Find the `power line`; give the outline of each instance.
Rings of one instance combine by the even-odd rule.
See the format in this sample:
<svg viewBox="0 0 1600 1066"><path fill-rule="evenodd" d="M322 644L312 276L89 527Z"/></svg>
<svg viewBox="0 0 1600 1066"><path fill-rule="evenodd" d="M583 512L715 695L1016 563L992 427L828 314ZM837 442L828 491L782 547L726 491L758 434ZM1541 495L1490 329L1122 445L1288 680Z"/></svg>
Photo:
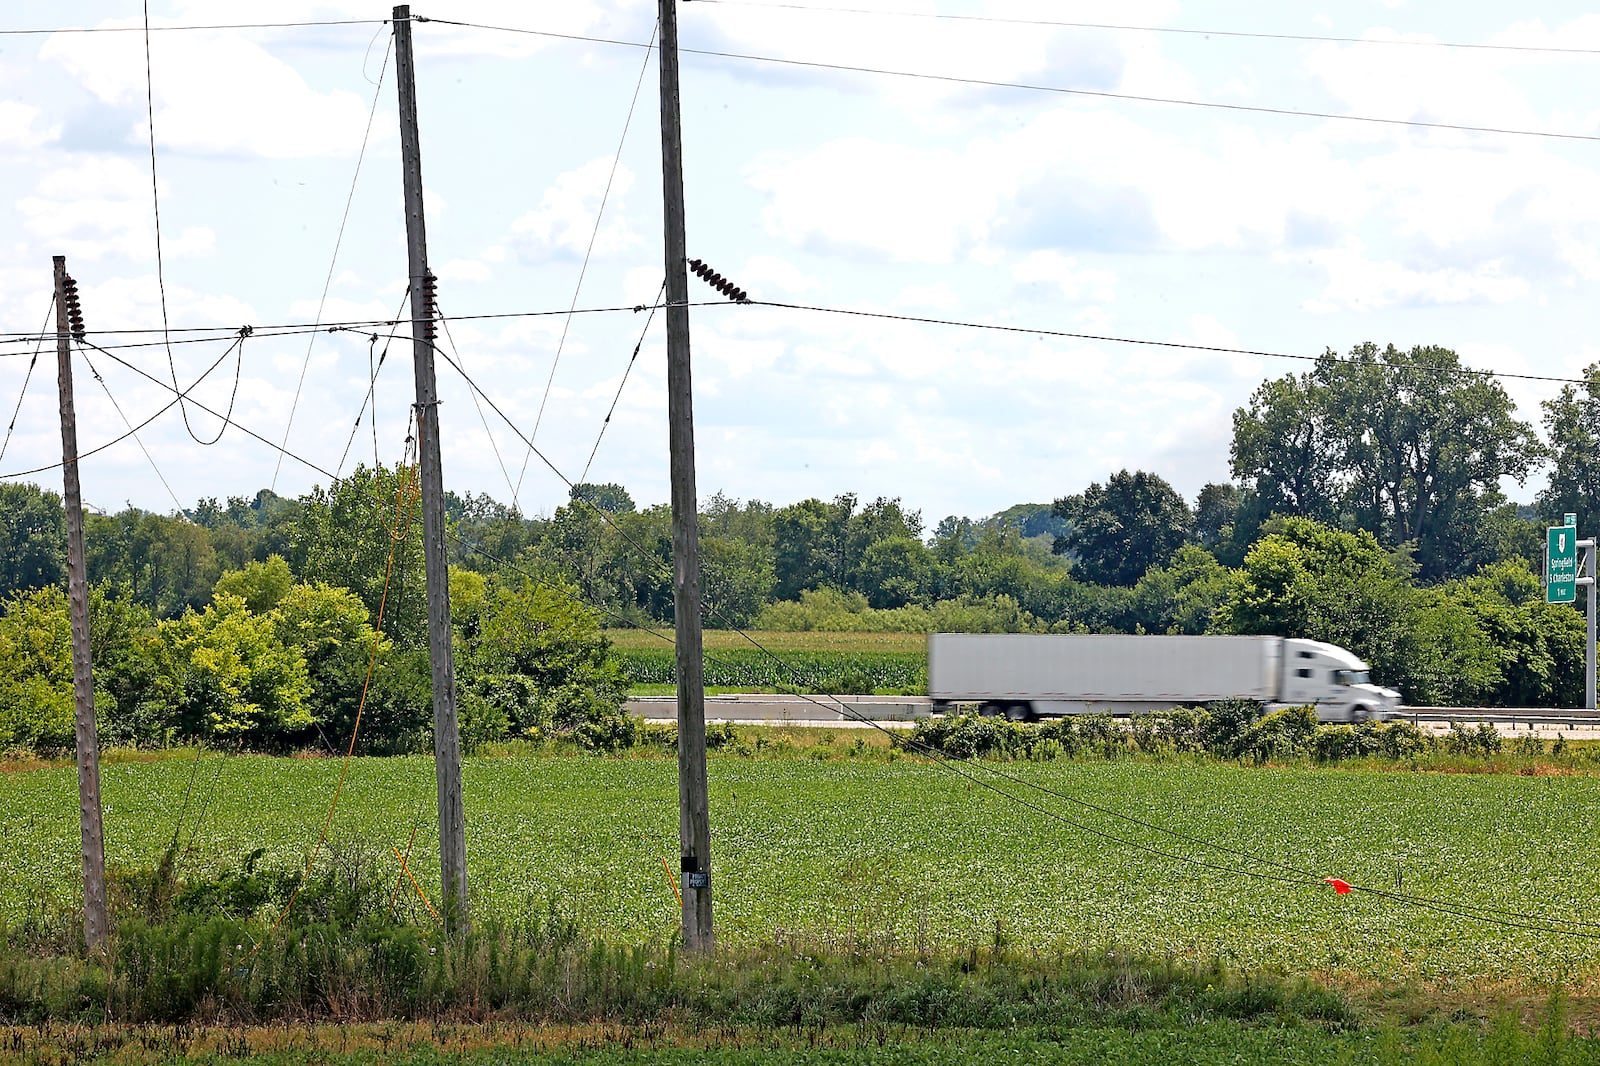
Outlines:
<svg viewBox="0 0 1600 1066"><path fill-rule="evenodd" d="M54 314L55 298L53 292L45 323L41 328L39 339L29 364L3 443L0 443L0 459L2 459L8 448L20 410L45 341L44 330L48 327L50 316Z"/></svg>
<svg viewBox="0 0 1600 1066"><path fill-rule="evenodd" d="M396 325L395 321L388 319L366 319L332 322L294 322L251 326L256 338L302 335L308 332L343 332ZM550 317L572 314L585 315L627 312L638 313L651 309L649 304L586 307L574 310L560 309L493 312L449 316L448 320L454 322ZM88 331L93 337L132 336L169 333L235 333L238 327L220 326L197 327L101 329ZM0 344L30 344L54 339L54 332L13 331L0 333ZM166 343L206 343L227 338L214 336L182 339L168 342L162 340L106 346L126 349L156 347ZM724 300L686 302L689 307L721 305ZM24 352L0 353L0 358L28 354Z"/></svg>
<svg viewBox="0 0 1600 1066"><path fill-rule="evenodd" d="M145 445L102 376L88 355L87 351L80 348L80 352L93 377L103 390L127 428L133 439L145 456L149 464L175 504L176 510L181 513L184 509L183 504L160 469L149 450Z"/></svg>
<svg viewBox="0 0 1600 1066"><path fill-rule="evenodd" d="M175 392L175 397L151 415L125 433L107 442L89 450L80 450L71 461L75 462L108 449L129 438L173 408L219 366L223 363L232 350L232 346L225 350L190 387L179 394L165 382L128 363L112 353L89 342L82 342L161 386ZM0 473L0 479L16 478L59 469L66 465L67 459L31 469Z"/></svg>
<svg viewBox="0 0 1600 1066"><path fill-rule="evenodd" d="M659 17L652 29L652 33L632 96L617 147L574 289L571 306L576 307L591 257L598 239L606 208L625 145L660 26ZM565 320L530 438L536 439L573 317L569 314ZM518 506L518 498L530 455L526 452L512 497L512 507Z"/></svg>
<svg viewBox="0 0 1600 1066"><path fill-rule="evenodd" d="M512 493L512 503L515 508L517 488L512 484L509 472L495 438L489 426L477 393L469 392L498 465L509 489ZM443 328L445 338L457 360L461 359L458 348L454 343L447 322L441 316L439 320ZM433 305L437 314L439 305L435 298Z"/></svg>
<svg viewBox="0 0 1600 1066"><path fill-rule="evenodd" d="M1221 354L1242 355L1316 363L1331 356L1331 352L1318 356L1187 342L1076 332L904 314L750 299L742 306L762 306L818 313L911 323L954 327L1019 335L1028 335L1195 351ZM1483 369L1464 366L1423 365L1415 368L1433 373L1568 384L1588 384L1590 379ZM713 305L727 305L722 301L715 301Z"/></svg>
<svg viewBox="0 0 1600 1066"><path fill-rule="evenodd" d="M385 363L390 344L393 340L400 316L409 300L409 286L393 321L389 322L390 330L383 350L374 363L373 351L378 338L377 333L369 334L369 384L336 470L336 480L341 474L355 436L367 411L369 403L373 407L371 423L373 436L374 466L379 464L376 419L376 403L375 390L377 377Z"/></svg>
<svg viewBox="0 0 1600 1066"><path fill-rule="evenodd" d="M200 381L181 392L168 383L115 354L113 350L84 341L91 347L157 385L174 393L176 398L137 428L141 428L184 399L201 410L223 420L225 426L230 426L274 450L280 452L311 470L337 481L341 480L326 469L233 420L230 415L226 416L189 395ZM210 369L215 369L227 355L226 351Z"/></svg>
<svg viewBox="0 0 1600 1066"><path fill-rule="evenodd" d="M154 220L156 263L164 342L170 340L167 300L164 277L164 262L160 205L158 185L156 143L153 119L153 82L150 39L149 0L143 0L144 55L147 95L147 121L152 199ZM197 442L202 443L190 424L183 394L178 391L178 380L174 357L168 342L166 350L172 382L187 432ZM217 436L210 444L220 440L222 431Z"/></svg>
<svg viewBox="0 0 1600 1066"><path fill-rule="evenodd" d="M368 147L392 48L392 36L385 52L351 182L324 285L315 317L321 319L331 287L366 151ZM308 338L306 351L284 433L282 444L286 446L302 392L317 334L311 333ZM281 452L276 462L270 489L275 490L283 459Z"/></svg>
<svg viewBox="0 0 1600 1066"><path fill-rule="evenodd" d="M603 420L578 483L587 482L589 471L601 442L614 414L624 387L639 356L643 344L655 317L654 305L630 357L606 415ZM665 292L665 281L656 298L658 305Z"/></svg>
<svg viewBox="0 0 1600 1066"><path fill-rule="evenodd" d="M1398 46L1494 51L1587 55L1600 55L1600 49L1592 48L1481 43L1260 32L1053 20L911 11L890 11L844 7L816 6L787 3L759 3L748 0L693 0L697 4L716 4L762 10L833 13L975 23L1157 33L1191 36L1302 42Z"/></svg>
<svg viewBox="0 0 1600 1066"><path fill-rule="evenodd" d="M837 72L860 73L978 87L1010 89L1053 94L1261 114L1355 122L1391 126L1590 142L1600 141L1600 135L1522 129L1336 113L1075 88L1042 84L786 58L708 49L680 48L680 53L715 58ZM456 26L634 48L646 47L639 42L505 26L432 19L426 20Z"/></svg>
<svg viewBox="0 0 1600 1066"><path fill-rule="evenodd" d="M248 23L212 24L157 25L144 27L145 32L169 32L326 27L388 24L388 20L368 19L349 19L345 20L314 20ZM81 34L138 32L141 26L101 26L97 27L66 27L0 30L0 36L28 36L62 34Z"/></svg>

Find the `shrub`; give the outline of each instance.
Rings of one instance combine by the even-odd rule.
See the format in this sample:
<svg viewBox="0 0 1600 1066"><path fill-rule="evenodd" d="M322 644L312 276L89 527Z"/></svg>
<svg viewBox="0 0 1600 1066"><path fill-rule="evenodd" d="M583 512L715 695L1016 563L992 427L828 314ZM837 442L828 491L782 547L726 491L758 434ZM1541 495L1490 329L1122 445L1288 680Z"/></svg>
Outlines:
<svg viewBox="0 0 1600 1066"><path fill-rule="evenodd" d="M1266 715L1252 724L1239 739L1239 754L1261 761L1273 758L1295 758L1309 754L1312 750L1319 726L1314 709L1307 706L1284 708Z"/></svg>

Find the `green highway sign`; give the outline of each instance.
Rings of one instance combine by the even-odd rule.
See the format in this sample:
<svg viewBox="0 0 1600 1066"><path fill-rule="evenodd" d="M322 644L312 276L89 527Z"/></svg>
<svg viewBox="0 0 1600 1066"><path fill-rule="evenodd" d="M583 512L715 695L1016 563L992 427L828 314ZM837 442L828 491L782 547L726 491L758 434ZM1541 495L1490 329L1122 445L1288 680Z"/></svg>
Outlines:
<svg viewBox="0 0 1600 1066"><path fill-rule="evenodd" d="M1546 598L1548 603L1572 603L1576 601L1577 560L1576 527L1572 525L1547 527L1546 584Z"/></svg>

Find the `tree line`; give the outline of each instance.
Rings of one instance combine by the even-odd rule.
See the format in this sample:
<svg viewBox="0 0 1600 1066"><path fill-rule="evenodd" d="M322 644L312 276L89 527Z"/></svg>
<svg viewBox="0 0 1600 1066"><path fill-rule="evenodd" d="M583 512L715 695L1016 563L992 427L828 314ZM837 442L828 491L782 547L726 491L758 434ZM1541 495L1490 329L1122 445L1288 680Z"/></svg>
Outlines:
<svg viewBox="0 0 1600 1066"><path fill-rule="evenodd" d="M844 495L783 505L711 495L700 513L706 624L718 628L1277 633L1328 640L1356 650L1412 703L1573 705L1582 689L1582 615L1542 603L1542 525L1574 511L1585 534L1600 520L1600 480L1587 458L1600 452L1600 363L1542 405L1542 438L1494 379L1468 370L1449 349L1360 346L1344 357L1328 351L1305 371L1265 381L1233 416L1229 482L1206 485L1191 504L1157 473L1124 470L1047 503L1021 503L988 517L945 516L930 528L897 498ZM390 745L403 749L427 730L426 612L419 529L395 542L389 531L412 518L404 470L361 467L345 481L289 499L266 490L165 515L135 509L86 518L86 556L98 614L97 678L116 713L109 732L133 740L233 737L251 744L296 744L339 729L353 712L351 663L373 654L356 630L382 616L383 680L369 696ZM607 664L602 626L672 622L670 508L637 505L623 485L583 484L550 516L529 517L485 494L446 495L464 709L486 735L551 728L616 705L623 682ZM18 720L61 693L66 661L40 668L64 646L65 528L59 495L34 485L0 484L0 593L5 605L0 722ZM1509 501L1502 488L1544 469L1548 485L1529 505ZM575 634L570 644L538 643L556 631ZM0 748L24 731L0 724Z"/></svg>

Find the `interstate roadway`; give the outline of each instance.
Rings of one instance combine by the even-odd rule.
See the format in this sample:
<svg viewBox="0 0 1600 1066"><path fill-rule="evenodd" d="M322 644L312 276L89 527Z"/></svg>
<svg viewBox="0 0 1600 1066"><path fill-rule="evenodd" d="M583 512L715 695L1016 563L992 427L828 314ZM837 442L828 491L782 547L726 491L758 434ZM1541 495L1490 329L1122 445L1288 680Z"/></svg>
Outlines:
<svg viewBox="0 0 1600 1066"><path fill-rule="evenodd" d="M857 728L876 725L891 728L909 728L919 719L933 716L932 702L926 697L896 696L750 694L713 695L706 698L706 721L752 724ZM1428 729L1445 730L1453 720L1467 724L1488 721L1505 733L1521 733L1552 738L1559 734L1575 738L1600 737L1600 712L1579 709L1403 707L1400 716ZM637 698L626 702L626 711L652 721L674 721L677 707L673 696Z"/></svg>

